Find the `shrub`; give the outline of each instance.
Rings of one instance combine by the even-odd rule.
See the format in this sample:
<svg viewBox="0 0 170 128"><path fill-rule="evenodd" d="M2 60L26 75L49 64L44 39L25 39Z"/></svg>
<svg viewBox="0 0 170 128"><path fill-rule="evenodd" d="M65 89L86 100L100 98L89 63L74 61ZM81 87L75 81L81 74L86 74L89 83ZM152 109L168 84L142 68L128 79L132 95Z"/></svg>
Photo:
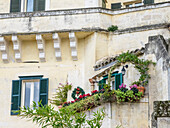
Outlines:
<svg viewBox="0 0 170 128"><path fill-rule="evenodd" d="M118 30L118 26L113 25L109 27L108 26L108 31L114 32L114 31Z"/></svg>

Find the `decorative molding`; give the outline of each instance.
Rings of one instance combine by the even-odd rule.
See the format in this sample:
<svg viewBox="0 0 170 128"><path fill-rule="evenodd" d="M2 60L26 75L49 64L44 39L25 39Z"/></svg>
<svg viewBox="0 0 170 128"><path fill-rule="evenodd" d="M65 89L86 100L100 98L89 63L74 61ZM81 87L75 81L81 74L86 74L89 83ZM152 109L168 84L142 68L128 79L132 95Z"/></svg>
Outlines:
<svg viewBox="0 0 170 128"><path fill-rule="evenodd" d="M72 33L69 33L70 44L71 52L72 59L75 61L78 60L77 53L77 41L78 43L77 38L74 32L70 32Z"/></svg>
<svg viewBox="0 0 170 128"><path fill-rule="evenodd" d="M61 44L61 39L58 34L59 33L54 33L53 36L54 46L55 52L55 56L57 60L57 61L61 61L62 60L61 55L61 49L60 42Z"/></svg>
<svg viewBox="0 0 170 128"><path fill-rule="evenodd" d="M16 36L12 36L13 48L13 49L15 53L15 58L17 62L22 62L21 49L21 43L20 39Z"/></svg>
<svg viewBox="0 0 170 128"><path fill-rule="evenodd" d="M157 128L157 118L160 117L170 117L170 101L154 101L154 110L152 114L152 128Z"/></svg>
<svg viewBox="0 0 170 128"><path fill-rule="evenodd" d="M2 59L5 63L9 62L9 57L8 50L9 50L8 46L8 42L7 41L4 37L0 37L0 50L2 54Z"/></svg>
<svg viewBox="0 0 170 128"><path fill-rule="evenodd" d="M41 36L43 35L36 35L37 45L39 52L39 58L41 62L45 62L46 61L45 58L45 41L43 37Z"/></svg>

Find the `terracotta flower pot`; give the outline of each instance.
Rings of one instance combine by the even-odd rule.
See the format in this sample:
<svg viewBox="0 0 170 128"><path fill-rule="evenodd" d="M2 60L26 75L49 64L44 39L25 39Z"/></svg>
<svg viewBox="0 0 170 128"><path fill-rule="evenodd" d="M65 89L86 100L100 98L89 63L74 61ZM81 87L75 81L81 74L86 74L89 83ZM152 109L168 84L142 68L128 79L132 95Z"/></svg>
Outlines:
<svg viewBox="0 0 170 128"><path fill-rule="evenodd" d="M62 105L58 106L59 109L63 108L62 107Z"/></svg>
<svg viewBox="0 0 170 128"><path fill-rule="evenodd" d="M140 91L138 92L142 92L144 95L145 89L143 86L139 86L136 88Z"/></svg>

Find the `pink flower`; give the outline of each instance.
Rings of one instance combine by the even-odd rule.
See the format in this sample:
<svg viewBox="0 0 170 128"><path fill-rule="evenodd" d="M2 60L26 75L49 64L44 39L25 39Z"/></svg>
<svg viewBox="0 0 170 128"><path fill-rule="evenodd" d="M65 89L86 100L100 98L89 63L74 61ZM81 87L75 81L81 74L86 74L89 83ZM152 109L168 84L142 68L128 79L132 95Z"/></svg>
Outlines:
<svg viewBox="0 0 170 128"><path fill-rule="evenodd" d="M126 88L126 84L125 86L123 83L118 87L121 88Z"/></svg>

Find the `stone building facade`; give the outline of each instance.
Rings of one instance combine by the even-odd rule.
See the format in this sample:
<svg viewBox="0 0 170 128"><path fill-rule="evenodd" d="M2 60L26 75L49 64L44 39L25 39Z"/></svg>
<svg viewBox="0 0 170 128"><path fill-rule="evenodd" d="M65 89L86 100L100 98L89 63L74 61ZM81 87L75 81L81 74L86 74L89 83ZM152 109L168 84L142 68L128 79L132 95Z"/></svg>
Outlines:
<svg viewBox="0 0 170 128"><path fill-rule="evenodd" d="M124 127L129 128L138 128L151 127L152 114L154 111L154 101L164 101L170 100L170 42L169 43L170 35L170 2L167 0L149 0L149 2L142 0L114 0L38 0L1 0L0 3L0 75L1 82L0 89L1 102L0 117L0 128L36 128L38 126L24 119L21 119L12 113L10 109L24 105L25 100L24 93L33 93L33 91L29 92L23 92L28 85L37 84L41 91L39 97L45 99L44 104L49 103L55 93L58 83L63 83L67 82L72 83L73 87L81 86L87 92L91 92L91 85L89 79L101 80L103 75L107 74L107 70L112 64L115 56L128 51L133 52L137 51L142 52L141 58L151 60L157 63L156 66L150 66L149 74L151 74L151 78L148 85L145 97L137 104L125 104L121 105L113 104L107 104L108 109L108 114L112 113L110 120L106 120L104 124L109 122L109 127L113 128L120 124ZM126 84L129 84L133 81L139 78L138 72L134 69L133 65L129 64L129 67L123 79ZM168 122L169 118L162 117L157 119L157 127L165 126L169 126ZM108 32L107 28L112 25L118 25L118 30L114 32ZM20 92L14 89L14 85L20 88ZM136 116L140 123L135 123ZM12 102L18 102L17 106ZM70 94L67 100L71 99ZM121 65L119 70L120 72L122 68ZM95 85L96 90L99 87Z"/></svg>

